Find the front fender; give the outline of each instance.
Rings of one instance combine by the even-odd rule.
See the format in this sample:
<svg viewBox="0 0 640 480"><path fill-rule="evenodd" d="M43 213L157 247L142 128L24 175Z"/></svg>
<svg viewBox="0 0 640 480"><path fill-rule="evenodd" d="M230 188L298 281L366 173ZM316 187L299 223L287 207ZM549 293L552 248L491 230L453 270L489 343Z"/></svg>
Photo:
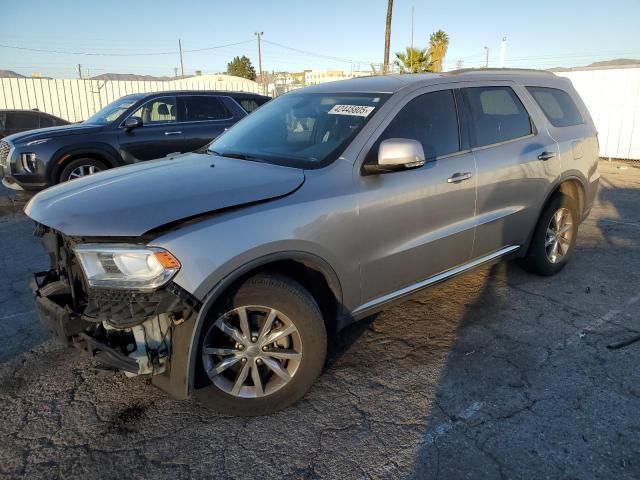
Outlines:
<svg viewBox="0 0 640 480"><path fill-rule="evenodd" d="M124 165L124 162L116 149L107 143L99 142L91 142L87 143L83 143L67 145L57 150L53 155L47 169L47 178L52 182L57 178L66 160L71 157L79 155L96 155L105 159L111 168Z"/></svg>

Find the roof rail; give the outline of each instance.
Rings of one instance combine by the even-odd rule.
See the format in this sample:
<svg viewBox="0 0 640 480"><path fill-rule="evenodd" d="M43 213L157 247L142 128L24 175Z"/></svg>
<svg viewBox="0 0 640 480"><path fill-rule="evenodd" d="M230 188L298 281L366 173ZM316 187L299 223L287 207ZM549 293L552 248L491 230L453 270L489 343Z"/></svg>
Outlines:
<svg viewBox="0 0 640 480"><path fill-rule="evenodd" d="M554 76L554 73L546 70L533 69L519 68L465 68L461 69L458 69L446 72L444 73L453 74L478 73L535 73Z"/></svg>

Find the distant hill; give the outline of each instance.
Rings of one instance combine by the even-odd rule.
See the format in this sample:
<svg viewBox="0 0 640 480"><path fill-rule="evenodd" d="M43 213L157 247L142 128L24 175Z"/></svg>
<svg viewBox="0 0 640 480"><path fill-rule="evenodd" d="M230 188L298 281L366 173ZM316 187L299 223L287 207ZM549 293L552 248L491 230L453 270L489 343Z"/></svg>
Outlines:
<svg viewBox="0 0 640 480"><path fill-rule="evenodd" d="M628 59L622 58L620 59L616 59L591 63L588 67L612 66L629 65L635 65L640 64L640 60L636 59Z"/></svg>
<svg viewBox="0 0 640 480"><path fill-rule="evenodd" d="M91 79L100 80L110 80L133 81L168 81L186 77L156 76L145 75L131 74L109 73L103 74L91 77Z"/></svg>
<svg viewBox="0 0 640 480"><path fill-rule="evenodd" d="M10 70L0 70L0 78L28 78L11 70Z"/></svg>
<svg viewBox="0 0 640 480"><path fill-rule="evenodd" d="M594 62L590 64L585 66L571 67L555 67L548 70L555 72L563 72L582 69L587 68L595 68L623 66L640 65L640 60L636 59L631 59L622 58L616 59Z"/></svg>

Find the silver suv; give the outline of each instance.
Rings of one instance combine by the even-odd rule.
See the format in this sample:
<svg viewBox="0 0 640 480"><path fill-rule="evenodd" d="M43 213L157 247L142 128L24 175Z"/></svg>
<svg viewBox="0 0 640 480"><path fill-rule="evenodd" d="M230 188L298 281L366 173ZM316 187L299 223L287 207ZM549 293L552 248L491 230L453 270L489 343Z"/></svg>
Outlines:
<svg viewBox="0 0 640 480"><path fill-rule="evenodd" d="M245 118L209 145L207 150L114 169L48 189L34 197L26 208L52 257L52 269L35 274L33 289L42 318L58 335L93 354L100 365L124 371L128 375L151 374L153 383L178 399L196 395L220 412L241 415L269 414L290 405L306 393L323 368L329 334L437 282L507 256L518 257L525 268L540 275L553 275L563 269L574 249L579 224L587 217L596 195L598 150L596 131L587 110L568 80L538 71L480 70L438 74L370 77L310 87L281 96Z"/></svg>

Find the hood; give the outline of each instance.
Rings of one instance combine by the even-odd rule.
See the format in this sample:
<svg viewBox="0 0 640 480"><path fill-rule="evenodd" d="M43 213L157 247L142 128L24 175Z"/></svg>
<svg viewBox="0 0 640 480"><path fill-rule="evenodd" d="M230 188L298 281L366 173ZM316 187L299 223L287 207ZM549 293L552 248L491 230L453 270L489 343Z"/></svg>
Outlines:
<svg viewBox="0 0 640 480"><path fill-rule="evenodd" d="M25 213L34 220L70 236L122 237L136 237L158 227L195 216L226 208L280 197L295 191L304 181L304 170L262 163L193 153L172 158L150 161L106 171L92 176L67 182L45 190L32 198L25 208Z"/></svg>
<svg viewBox="0 0 640 480"><path fill-rule="evenodd" d="M43 128L16 133L3 138L3 140L10 140L13 144L24 143L35 140L78 134L92 133L100 130L104 128L104 126L91 124L77 123L62 126Z"/></svg>

